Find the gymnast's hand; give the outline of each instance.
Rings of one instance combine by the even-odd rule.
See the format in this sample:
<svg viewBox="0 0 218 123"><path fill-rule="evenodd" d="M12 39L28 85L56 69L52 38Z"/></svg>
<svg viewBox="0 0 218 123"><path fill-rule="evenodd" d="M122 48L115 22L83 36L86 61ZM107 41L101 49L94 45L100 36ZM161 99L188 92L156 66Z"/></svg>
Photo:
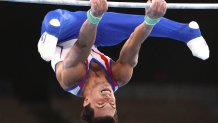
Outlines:
<svg viewBox="0 0 218 123"><path fill-rule="evenodd" d="M90 0L91 6L91 10L92 14L96 17L101 17L105 11L106 12L108 9L108 7L107 0Z"/></svg>
<svg viewBox="0 0 218 123"><path fill-rule="evenodd" d="M165 15L167 8L167 4L165 0L151 0L153 1L149 0L148 3L151 3L149 8L146 9L146 14L149 18L154 19L160 18L161 17Z"/></svg>

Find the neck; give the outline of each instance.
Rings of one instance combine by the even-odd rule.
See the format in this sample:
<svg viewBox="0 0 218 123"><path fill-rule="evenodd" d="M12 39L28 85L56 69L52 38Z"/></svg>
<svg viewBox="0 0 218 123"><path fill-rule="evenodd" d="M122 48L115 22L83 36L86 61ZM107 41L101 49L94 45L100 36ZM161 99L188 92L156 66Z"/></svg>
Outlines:
<svg viewBox="0 0 218 123"><path fill-rule="evenodd" d="M97 63L93 62L92 62L90 67L90 71L87 79L82 92L82 96L85 97L90 94L92 90L98 87L106 87L111 88L110 82L109 84L105 71L104 73L104 71Z"/></svg>
<svg viewBox="0 0 218 123"><path fill-rule="evenodd" d="M111 88L111 86L107 79L107 78L104 71L102 70L100 70L96 71L91 69L87 80L85 85L84 86L82 94L83 97L85 97L91 93L91 90L92 92L95 88L102 87L106 87Z"/></svg>

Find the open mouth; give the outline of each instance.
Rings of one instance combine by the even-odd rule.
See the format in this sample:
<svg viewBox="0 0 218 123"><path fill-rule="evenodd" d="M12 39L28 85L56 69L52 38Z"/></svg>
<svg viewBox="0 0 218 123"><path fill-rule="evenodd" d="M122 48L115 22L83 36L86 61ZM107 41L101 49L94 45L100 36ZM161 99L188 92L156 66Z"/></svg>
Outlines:
<svg viewBox="0 0 218 123"><path fill-rule="evenodd" d="M111 93L111 90L107 88L103 89L102 88L101 93Z"/></svg>

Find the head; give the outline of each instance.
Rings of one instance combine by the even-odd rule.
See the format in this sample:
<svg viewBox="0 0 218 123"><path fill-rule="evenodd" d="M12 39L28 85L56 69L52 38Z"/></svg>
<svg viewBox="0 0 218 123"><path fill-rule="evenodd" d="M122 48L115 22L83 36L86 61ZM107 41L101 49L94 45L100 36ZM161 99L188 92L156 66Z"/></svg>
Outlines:
<svg viewBox="0 0 218 123"><path fill-rule="evenodd" d="M116 104L116 102L113 91L110 85L109 86L105 85L97 85L87 94L86 94L83 105L84 109L82 111L81 117L83 122L86 123L117 123Z"/></svg>
<svg viewBox="0 0 218 123"><path fill-rule="evenodd" d="M90 104L86 106L85 106L82 111L81 116L81 122L84 123L118 123L118 118L117 113L116 111L113 117L111 116L104 116L94 117L95 113L94 114L94 110L95 109L91 108Z"/></svg>

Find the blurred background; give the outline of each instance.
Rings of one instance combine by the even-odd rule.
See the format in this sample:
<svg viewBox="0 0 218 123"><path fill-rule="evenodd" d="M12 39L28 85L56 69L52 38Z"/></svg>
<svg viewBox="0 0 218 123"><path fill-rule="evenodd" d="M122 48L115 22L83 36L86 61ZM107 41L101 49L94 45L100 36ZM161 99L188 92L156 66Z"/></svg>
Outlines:
<svg viewBox="0 0 218 123"><path fill-rule="evenodd" d="M218 10L168 10L165 17L180 22L188 23L193 20L197 21L201 28L202 34L207 41L210 49L210 58L204 61L192 56L192 55L186 44L173 40L161 38L150 38L144 43L140 53L139 62L134 71L134 75L128 85L119 89L116 94L117 100L117 106L120 123L218 123L218 78L217 74L218 66L218 43L217 39L218 33L218 17ZM41 22L48 11L59 8L73 11L82 10L87 11L89 7L31 4L3 2L0 0L0 71L0 123L79 123L79 118L82 107L82 99L65 92L60 88L50 64L42 60L37 50L37 43L40 37ZM122 44L112 47L100 48L100 50L112 58L117 59ZM109 11L136 14L144 14L144 9L138 9L109 8ZM214 3L218 2L217 0L192 0L191 3L202 3L200 2ZM124 0L127 2L145 2L142 0ZM176 0L166 0L170 3L176 3L182 1ZM191 1L185 0L183 3Z"/></svg>

